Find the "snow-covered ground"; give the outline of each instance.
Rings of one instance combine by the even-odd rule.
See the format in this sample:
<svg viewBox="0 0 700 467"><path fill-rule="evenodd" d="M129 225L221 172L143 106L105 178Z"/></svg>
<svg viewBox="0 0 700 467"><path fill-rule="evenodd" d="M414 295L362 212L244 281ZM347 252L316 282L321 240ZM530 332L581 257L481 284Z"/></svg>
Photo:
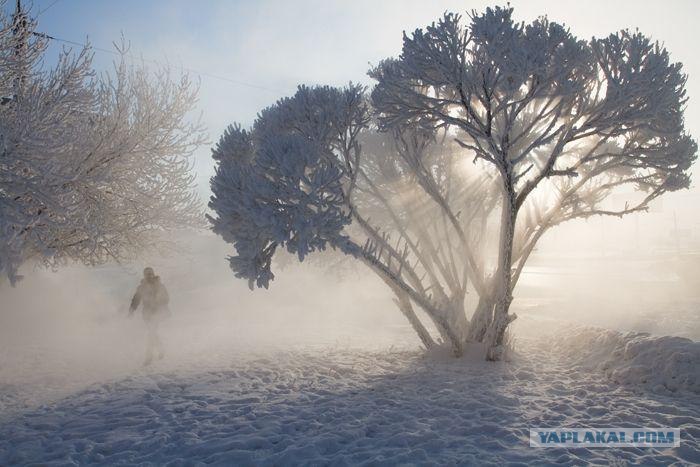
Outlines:
<svg viewBox="0 0 700 467"><path fill-rule="evenodd" d="M473 360L455 361L451 357L398 349L375 352L337 347L271 352L264 356L233 356L230 365L198 371L174 371L166 367L140 371L119 380L97 384L61 400L17 415L0 425L0 465L42 462L89 464L180 464L201 462L231 465L316 465L397 464L530 465L595 463L604 466L615 462L645 465L691 464L700 462L700 396L692 394L674 397L635 391L605 379L601 374L578 371L544 341L530 342L521 350L527 354L508 364L492 364ZM538 426L660 426L681 427L681 447L660 451L649 449L537 449L528 447L528 428Z"/></svg>
<svg viewBox="0 0 700 467"><path fill-rule="evenodd" d="M188 285L172 271L161 268L176 305L171 320L162 330L169 355L149 368L142 368L144 330L138 318L128 320L121 309L139 275L108 272L63 271L60 282L48 272L32 276L19 289L3 290L3 313L0 328L0 465L53 464L150 465L211 463L225 465L392 465L396 464L527 465L628 465L691 465L700 463L700 395L698 391L698 342L574 327L524 293L516 304L519 317L514 328L517 352L513 362L490 364L475 356L457 360L441 353L425 354L401 316L371 283L354 277L354 288L340 285L319 295L306 293L319 279L282 274L271 292L249 294L238 281L232 291L204 275ZM660 450L642 448L546 449L528 447L528 428L543 427L680 427L681 447ZM46 302L57 312L47 314Z"/></svg>

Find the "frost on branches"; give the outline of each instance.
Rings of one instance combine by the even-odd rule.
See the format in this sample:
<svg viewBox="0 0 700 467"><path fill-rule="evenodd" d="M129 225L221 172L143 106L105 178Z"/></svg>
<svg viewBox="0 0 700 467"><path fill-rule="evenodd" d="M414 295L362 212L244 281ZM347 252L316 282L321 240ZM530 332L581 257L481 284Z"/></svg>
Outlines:
<svg viewBox="0 0 700 467"><path fill-rule="evenodd" d="M303 258L311 252L331 246L362 261L378 274L396 295L396 302L427 348L436 342L413 308L417 306L436 328L440 338L460 355L466 342L483 342L488 360L502 359L508 325L516 318L509 310L520 274L538 240L550 228L568 220L598 215L617 216L648 209L649 203L666 192L689 187L689 169L696 157L697 144L684 131L685 77L679 63L672 63L666 50L639 33L625 31L589 41L576 39L566 28L543 17L528 25L514 22L511 8L497 8L465 18L451 13L429 27L404 36L402 55L385 61L369 72L377 82L369 99L358 85L343 89L301 87L294 97L282 100L261 113L250 132L234 125L225 133L213 153L219 167L212 183L213 226L237 251L230 264L237 275L265 288L273 277L270 265L275 249L285 248ZM613 205L610 193L628 195L625 205Z"/></svg>
<svg viewBox="0 0 700 467"><path fill-rule="evenodd" d="M469 181L468 170L453 153L454 145L433 133L414 130L378 132L363 87L350 85L342 90L329 87L300 87L296 94L263 111L250 131L234 125L228 129L212 153L219 166L211 182L213 195L210 204L215 216L210 218L215 232L234 245L237 254L229 259L236 276L247 279L251 287L267 287L274 277L271 270L272 258L277 249L283 248L303 259L310 253L330 247L357 258L371 268L394 292L397 305L411 323L426 347L434 346L435 341L412 307L417 306L426 314L444 341L452 344L461 353L468 325L464 305L468 287L467 263L474 264L470 248L480 241L480 227L473 232L465 230L470 221L481 226L488 212L486 180Z"/></svg>
<svg viewBox="0 0 700 467"><path fill-rule="evenodd" d="M96 75L92 68L89 47L75 54L64 50L51 70L42 67L41 60L46 47L44 40L32 34L34 24L22 13L12 19L0 17L0 197L0 273L15 283L18 269L26 261L39 261L52 266L69 259L91 264L128 257L154 245L156 233L171 228L198 223L202 208L194 193L190 157L195 147L203 142L199 125L189 122L186 117L196 101L196 88L186 77L173 79L166 68L151 72L142 65L129 64L124 53L111 72Z"/></svg>

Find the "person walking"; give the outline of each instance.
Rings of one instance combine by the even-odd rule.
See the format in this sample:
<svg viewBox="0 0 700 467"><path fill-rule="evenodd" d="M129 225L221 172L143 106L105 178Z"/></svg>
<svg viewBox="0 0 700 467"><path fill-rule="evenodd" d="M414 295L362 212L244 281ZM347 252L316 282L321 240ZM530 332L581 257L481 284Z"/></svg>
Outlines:
<svg viewBox="0 0 700 467"><path fill-rule="evenodd" d="M159 324L170 314L168 306L169 302L169 298L167 290L154 271L152 267L146 267L143 272L143 277L131 301L129 312L129 318L142 303L142 315L147 328L147 336L146 357L144 362L144 366L150 365L156 355L161 360L164 356L164 349L158 333Z"/></svg>

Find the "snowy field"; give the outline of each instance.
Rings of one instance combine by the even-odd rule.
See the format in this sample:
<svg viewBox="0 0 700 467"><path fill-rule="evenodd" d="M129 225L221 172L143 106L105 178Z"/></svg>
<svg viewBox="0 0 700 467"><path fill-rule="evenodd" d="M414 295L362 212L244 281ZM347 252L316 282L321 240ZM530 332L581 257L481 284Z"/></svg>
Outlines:
<svg viewBox="0 0 700 467"><path fill-rule="evenodd" d="M0 465L52 462L58 464L185 464L198 462L243 465L463 464L467 465L618 464L659 465L700 463L700 394L663 395L634 391L604 379L600 373L582 373L540 342L522 348L533 356L508 364L490 364L477 361L456 361L444 356L424 356L420 352L405 350L373 352L333 348L272 352L265 357L238 358L229 366L197 372L179 372L166 367L137 372L120 380L97 384L66 398L10 418L0 426ZM534 426L588 426L592 423L599 426L669 426L682 428L681 447L660 451L649 449L536 449L528 447L528 428Z"/></svg>
<svg viewBox="0 0 700 467"><path fill-rule="evenodd" d="M174 272L161 268L170 281L175 309L162 334L169 352L165 360L143 369L143 330L139 319L126 319L119 305L137 276L104 271L88 279L80 269L62 272L63 281L46 272L27 278L27 287L4 291L4 305L24 305L22 310L8 308L2 318L13 327L0 327L0 465L164 465L218 464L223 465L451 465L584 465L691 465L700 463L700 395L698 385L700 343L685 339L664 339L574 326L544 313L526 296L518 305L519 319L515 328L517 354L511 363L485 363L477 355L457 361L447 355L422 353L409 326L373 284L356 278L364 293L340 285L311 300L305 290L319 279L282 274L277 288L266 294L247 294L242 285L231 290L202 276L187 286ZM535 449L528 446L528 428L539 426L680 427L682 435L681 447L668 449ZM351 308L328 307L331 296ZM46 296L59 313L45 313ZM644 352L665 356L656 360L644 358ZM232 303L229 310L221 310L221 303ZM44 290L34 296L28 290Z"/></svg>

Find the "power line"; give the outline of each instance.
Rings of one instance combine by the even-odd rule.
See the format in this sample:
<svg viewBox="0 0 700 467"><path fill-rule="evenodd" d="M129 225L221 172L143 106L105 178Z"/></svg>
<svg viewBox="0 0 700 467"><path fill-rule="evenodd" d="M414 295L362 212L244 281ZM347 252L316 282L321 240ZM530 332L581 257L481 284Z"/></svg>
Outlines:
<svg viewBox="0 0 700 467"><path fill-rule="evenodd" d="M181 70L200 75L201 76L219 80L232 84L266 91L277 94L284 94L288 92L283 90L262 86L210 73L201 71L191 68L182 66L178 66ZM43 33L35 32L33 34L39 37L81 47L88 47L94 50L114 55L121 56L122 54L117 51L98 47L83 43L60 38ZM163 65L155 60L140 58L141 60L159 65ZM135 59L137 58L131 54L124 54ZM54 4L59 1L60 0L56 0Z"/></svg>
<svg viewBox="0 0 700 467"><path fill-rule="evenodd" d="M179 66L181 70L232 84L261 90L277 94L284 94L288 92L283 90L262 86L206 72L203 72L189 67ZM85 48L86 47L105 53L121 56L123 54L115 50L111 50L52 36L48 34L33 31L32 34L39 37ZM50 4L38 12L37 17L48 10L61 0L55 0ZM151 60L141 57L141 61L150 62L159 66L162 64L155 60ZM21 0L17 0L17 11L21 11ZM133 55L127 53L123 55L129 56L134 59Z"/></svg>
<svg viewBox="0 0 700 467"><path fill-rule="evenodd" d="M46 7L42 9L37 13L37 17L39 16L48 10L61 0L54 0L51 4Z"/></svg>

